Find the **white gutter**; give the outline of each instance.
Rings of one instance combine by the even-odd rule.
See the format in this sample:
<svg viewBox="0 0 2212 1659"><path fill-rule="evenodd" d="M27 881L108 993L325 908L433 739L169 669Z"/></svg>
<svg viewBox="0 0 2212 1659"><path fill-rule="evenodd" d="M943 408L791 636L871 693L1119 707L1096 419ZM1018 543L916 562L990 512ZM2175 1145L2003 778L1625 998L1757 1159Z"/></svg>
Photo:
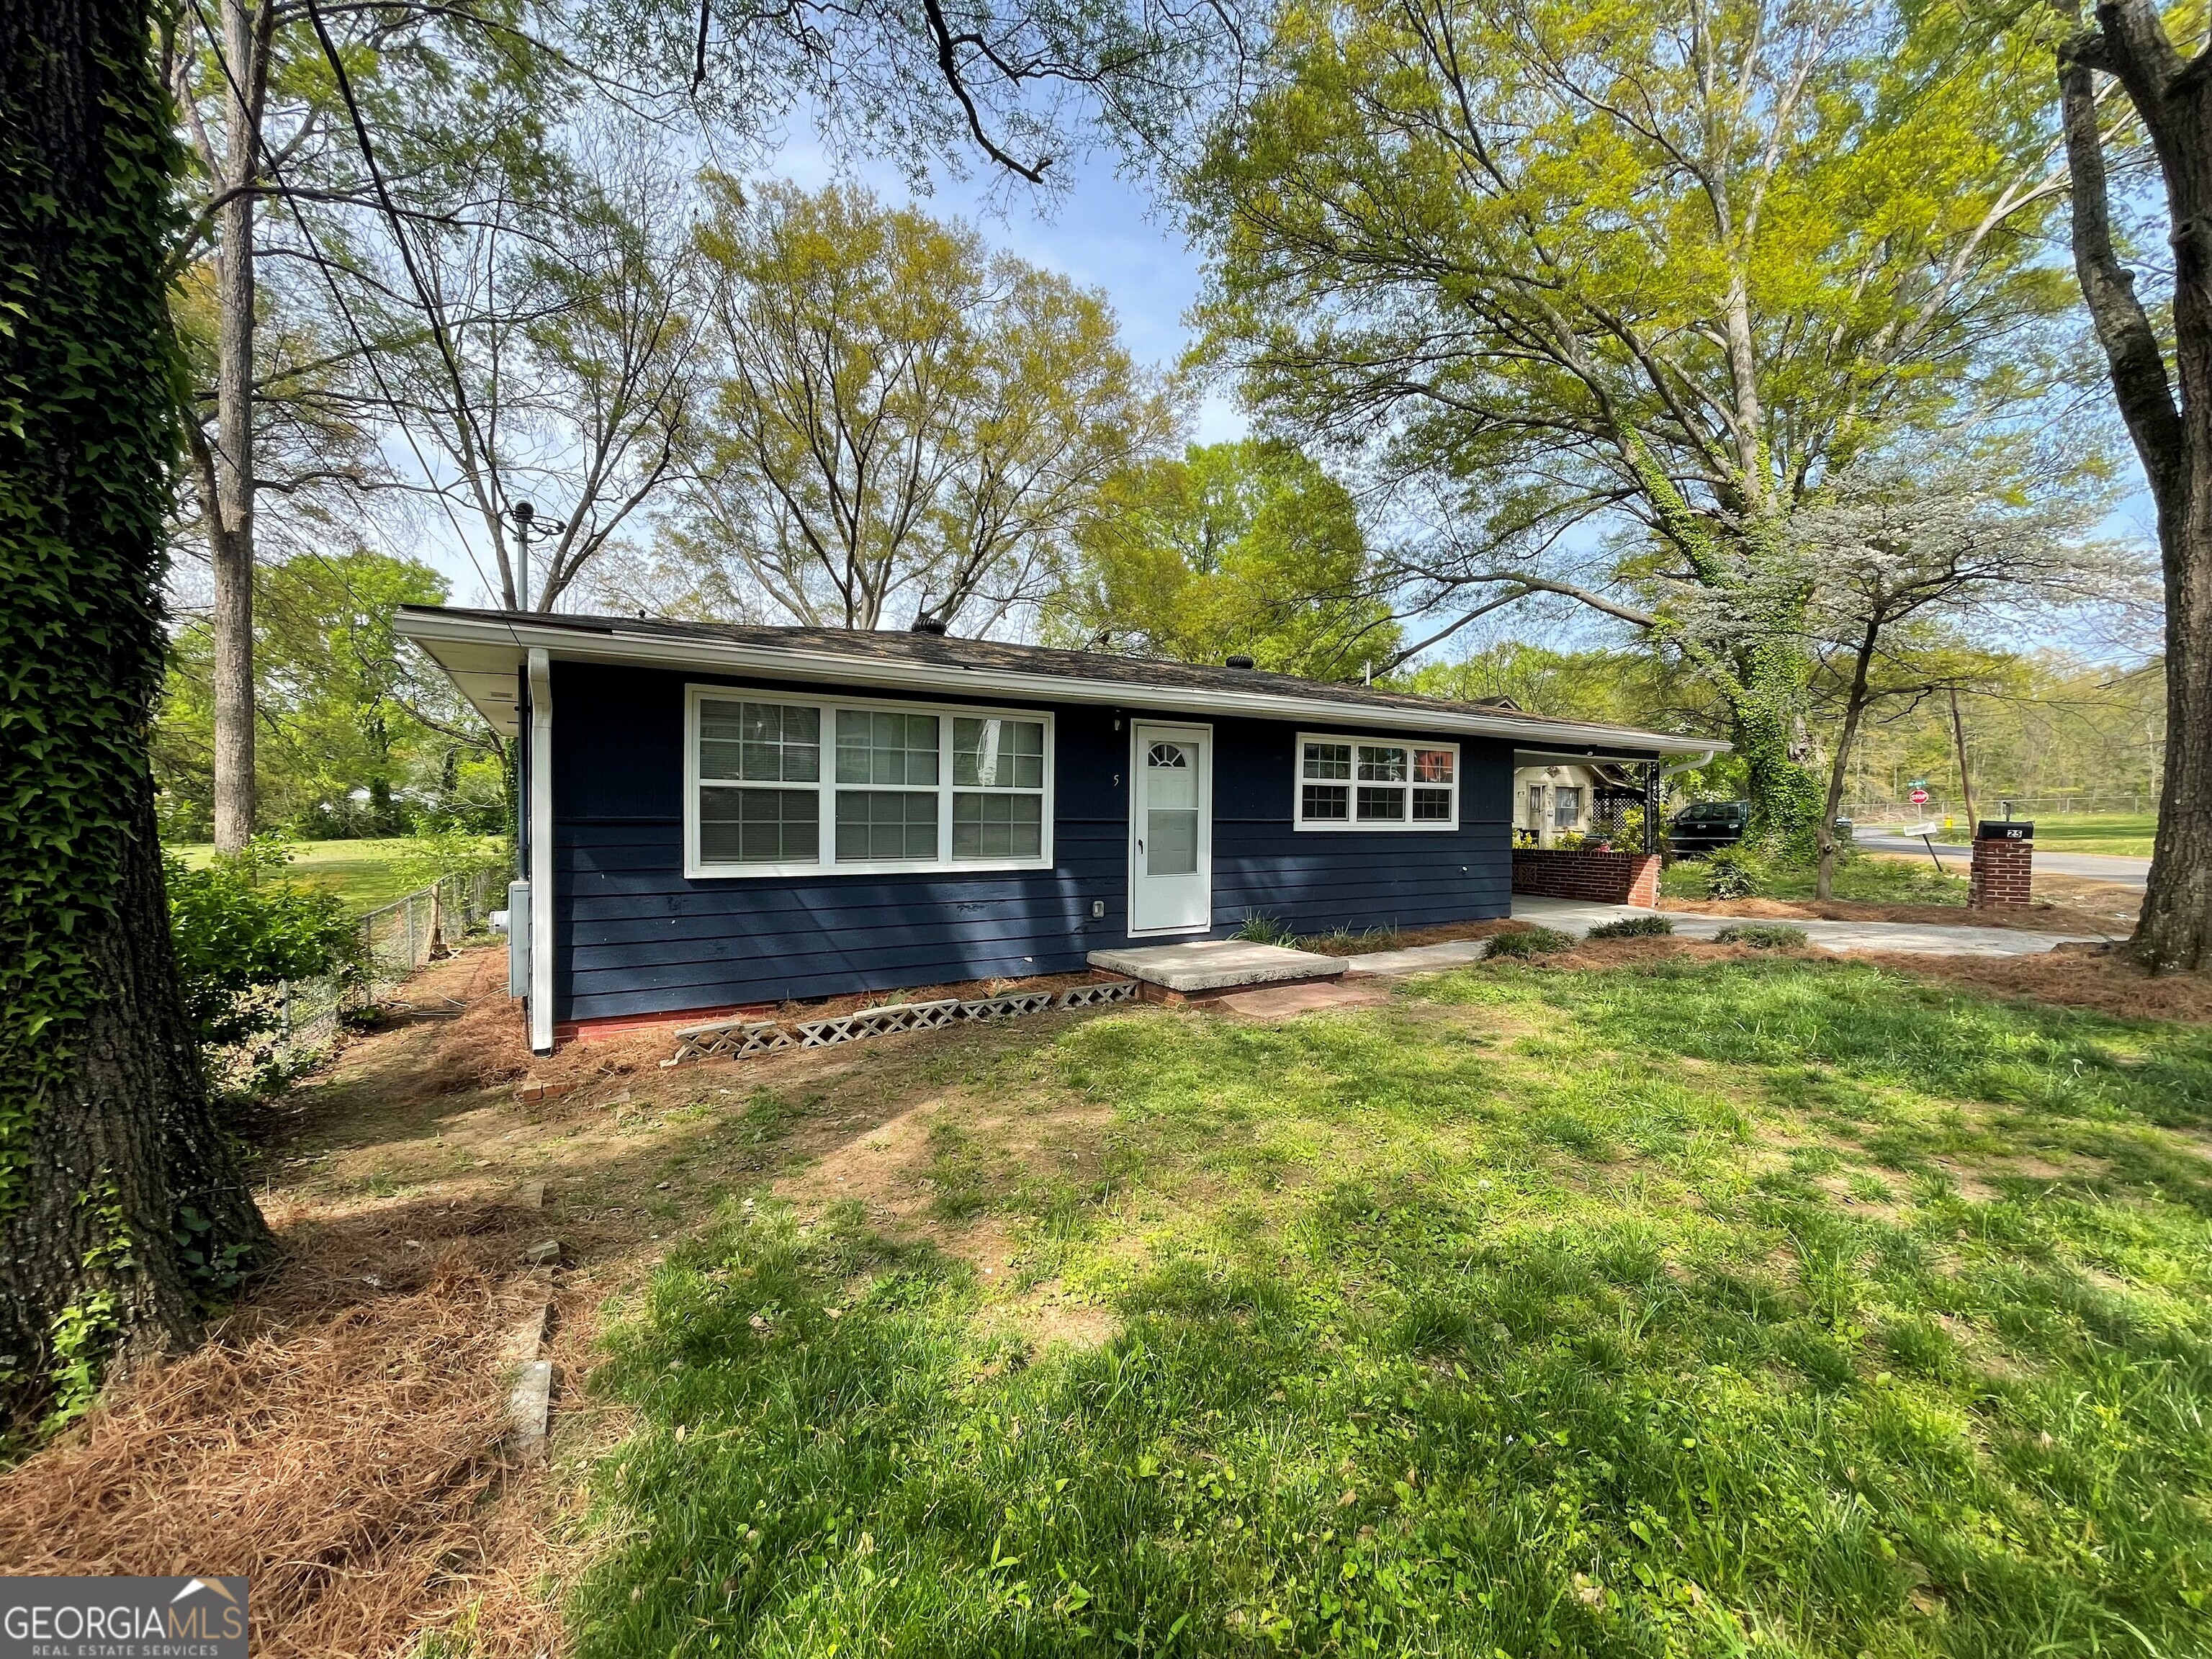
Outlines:
<svg viewBox="0 0 2212 1659"><path fill-rule="evenodd" d="M425 646L442 642L544 651L568 660L621 662L799 681L818 679L895 689L924 689L972 697L985 694L1047 702L1073 702L1184 714L1198 710L1261 719L1306 720L1345 726L1474 734L1585 752L1622 748L1649 755L1712 754L1729 746L1710 738L1691 738L1628 728L1556 723L1538 717L1483 715L1459 708L1354 703L1322 697L1209 687L1178 688L1018 671L882 659L803 648L760 647L705 639L678 639L447 616L401 613L395 631Z"/></svg>
<svg viewBox="0 0 2212 1659"><path fill-rule="evenodd" d="M553 967L554 835L551 765L552 709L550 679L550 653L543 647L531 647L527 653L531 704L529 768L530 856L532 902L529 921L531 949L528 1011L530 1046L535 1054L550 1054L554 1044Z"/></svg>

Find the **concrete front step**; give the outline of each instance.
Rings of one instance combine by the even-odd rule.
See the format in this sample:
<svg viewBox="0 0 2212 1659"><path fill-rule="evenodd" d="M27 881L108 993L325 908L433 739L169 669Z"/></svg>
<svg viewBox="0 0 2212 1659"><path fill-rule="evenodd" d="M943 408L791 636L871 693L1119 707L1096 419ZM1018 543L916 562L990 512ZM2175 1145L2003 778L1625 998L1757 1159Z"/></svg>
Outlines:
<svg viewBox="0 0 2212 1659"><path fill-rule="evenodd" d="M1094 968L1123 975L1146 986L1148 1000L1177 1000L1211 996L1259 986L1335 979L1346 974L1347 960L1249 941L1197 939L1158 945L1091 951L1086 960Z"/></svg>

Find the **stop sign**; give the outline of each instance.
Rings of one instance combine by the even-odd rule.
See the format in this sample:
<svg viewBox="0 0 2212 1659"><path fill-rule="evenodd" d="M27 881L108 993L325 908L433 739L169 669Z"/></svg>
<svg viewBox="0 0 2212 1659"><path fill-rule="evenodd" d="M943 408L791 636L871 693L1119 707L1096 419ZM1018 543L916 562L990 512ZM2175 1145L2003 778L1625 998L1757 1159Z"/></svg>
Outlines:
<svg viewBox="0 0 2212 1659"><path fill-rule="evenodd" d="M1930 798L1928 792L1923 788L1917 787L1911 791L1909 798L1911 803L1916 805L1924 805Z"/></svg>

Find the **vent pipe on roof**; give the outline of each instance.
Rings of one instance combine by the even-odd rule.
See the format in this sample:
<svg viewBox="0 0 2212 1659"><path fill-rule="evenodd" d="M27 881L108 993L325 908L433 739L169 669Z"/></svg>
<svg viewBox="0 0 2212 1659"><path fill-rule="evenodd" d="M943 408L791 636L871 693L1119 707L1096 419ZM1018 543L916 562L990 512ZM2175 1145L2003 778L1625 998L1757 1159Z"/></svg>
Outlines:
<svg viewBox="0 0 2212 1659"><path fill-rule="evenodd" d="M936 637L944 637L947 631L946 623L942 620L925 613L917 615L910 626L910 632Z"/></svg>
<svg viewBox="0 0 2212 1659"><path fill-rule="evenodd" d="M1225 659L1225 666L1233 670L1251 670L1255 666L1255 660L1250 655L1237 654L1231 655Z"/></svg>

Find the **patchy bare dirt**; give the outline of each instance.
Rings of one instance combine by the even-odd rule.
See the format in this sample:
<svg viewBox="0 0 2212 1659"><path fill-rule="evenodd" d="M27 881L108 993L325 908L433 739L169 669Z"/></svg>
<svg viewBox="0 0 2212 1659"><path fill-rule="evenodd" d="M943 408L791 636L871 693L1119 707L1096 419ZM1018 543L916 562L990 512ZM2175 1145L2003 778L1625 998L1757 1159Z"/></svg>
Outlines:
<svg viewBox="0 0 2212 1659"><path fill-rule="evenodd" d="M556 1460L584 1458L622 1432L623 1419L580 1395L604 1306L634 1291L672 1244L745 1189L776 1191L806 1214L857 1201L881 1230L961 1255L993 1289L991 1317L1030 1348L1108 1340L1113 1317L1055 1279L1033 1283L995 1197L1029 1181L1093 1182L1106 1167L1114 1105L1033 1087L990 1096L963 1084L974 1068L1091 1015L1069 1013L665 1070L665 1035L652 1033L531 1059L495 947L434 964L408 988L416 1012L357 1037L265 1114L260 1196L286 1256L196 1353L118 1382L88 1419L0 1476L0 1567L16 1572L244 1572L254 1580L257 1653L348 1658L413 1653L428 1629L465 1631L482 1659L559 1651L556 1583L580 1564L564 1553L556 1480L510 1462L503 1449L507 1335L525 1310L553 1302ZM2110 954L2073 946L2048 956L2013 958L1864 957L1915 977L2124 1015L2197 1020L2212 1017L2212 978L2143 976ZM1771 956L1737 945L1648 937L1587 944L1537 963L1561 970ZM526 1107L514 1087L522 1079L571 1084L570 1092ZM526 1253L541 1239L560 1244L557 1268L532 1268ZM2021 1158L2014 1172L2039 1180L2069 1173Z"/></svg>
<svg viewBox="0 0 2212 1659"><path fill-rule="evenodd" d="M505 1460L507 1334L528 1309L553 1301L556 1455L580 1454L621 1430L577 1394L605 1302L638 1285L676 1238L708 1218L732 1189L789 1169L801 1208L856 1196L891 1231L933 1239L1003 1281L1014 1251L988 1206L957 1203L962 1159L982 1156L1036 1173L1095 1169L1107 1107L1054 1101L986 1114L939 1078L948 1059L1023 1042L1079 1012L666 1070L667 1034L650 1031L533 1059L506 986L504 954L492 946L434 963L406 988L410 1007L341 1049L257 1115L260 1201L285 1252L281 1264L192 1356L115 1384L86 1421L0 1476L0 1569L21 1573L240 1572L252 1578L255 1652L340 1658L410 1653L425 1629L468 1630L479 1659L557 1652L561 1636L545 1575L562 1571L552 1480ZM1095 1316L1066 1297L1031 1290L1006 1315L1036 1340L1079 1340ZM568 1085L568 1091L527 1106L517 1099L522 1081ZM561 1245L557 1270L532 1268L525 1255L543 1239Z"/></svg>
<svg viewBox="0 0 2212 1659"><path fill-rule="evenodd" d="M2103 924L2106 932L2131 933L2139 915L2143 895L2140 890L2112 883L2040 871L2033 875L2033 888L2035 896L2060 908L2075 910Z"/></svg>

